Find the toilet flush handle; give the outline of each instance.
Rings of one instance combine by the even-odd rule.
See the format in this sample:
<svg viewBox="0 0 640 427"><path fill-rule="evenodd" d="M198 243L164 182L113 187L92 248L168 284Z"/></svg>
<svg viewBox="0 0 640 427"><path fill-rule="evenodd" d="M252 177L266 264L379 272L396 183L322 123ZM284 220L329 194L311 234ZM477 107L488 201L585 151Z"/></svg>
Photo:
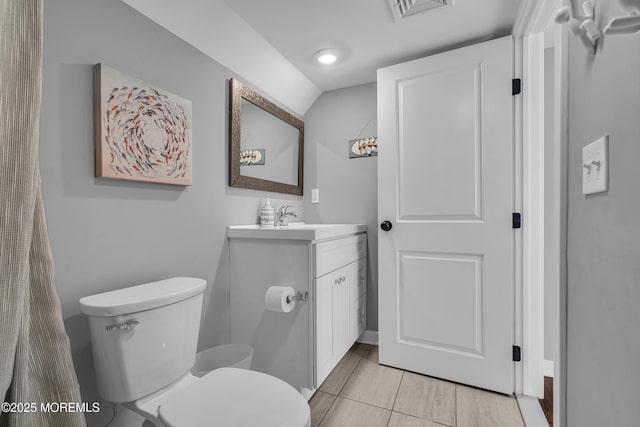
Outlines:
<svg viewBox="0 0 640 427"><path fill-rule="evenodd" d="M120 324L110 325L109 325L104 328L108 331L115 330L120 330L133 331L135 328L140 322L135 319L130 319L125 322Z"/></svg>

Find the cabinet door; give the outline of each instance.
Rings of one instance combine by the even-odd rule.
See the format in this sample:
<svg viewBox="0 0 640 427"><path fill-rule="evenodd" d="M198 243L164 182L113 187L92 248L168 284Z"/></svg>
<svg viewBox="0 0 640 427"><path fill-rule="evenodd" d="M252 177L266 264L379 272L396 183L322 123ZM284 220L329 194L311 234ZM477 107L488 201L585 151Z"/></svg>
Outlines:
<svg viewBox="0 0 640 427"><path fill-rule="evenodd" d="M315 292L315 314L316 320L315 324L316 346L315 356L316 376L315 386L318 387L326 378L337 362L334 341L334 290L333 275L330 274L314 280Z"/></svg>
<svg viewBox="0 0 640 427"><path fill-rule="evenodd" d="M352 344L350 323L351 323L350 311L351 307L350 290L354 277L352 265L341 268L335 272L334 287L334 311L335 315L334 332L335 345L340 359L348 351Z"/></svg>
<svg viewBox="0 0 640 427"><path fill-rule="evenodd" d="M352 303L351 324L351 332L353 341L357 340L364 331L366 327L366 295L363 295L356 301Z"/></svg>
<svg viewBox="0 0 640 427"><path fill-rule="evenodd" d="M364 331L366 324L366 285L367 281L366 268L367 266L365 257L354 263L354 267L353 280L350 287L350 297L351 301L350 314L350 334L351 342L355 342Z"/></svg>
<svg viewBox="0 0 640 427"><path fill-rule="evenodd" d="M353 264L353 280L350 284L350 297L353 302L357 301L360 298L366 293L367 276L366 272L367 268L366 259L364 258L359 260Z"/></svg>
<svg viewBox="0 0 640 427"><path fill-rule="evenodd" d="M352 265L348 265L315 280L316 296L316 388L320 385L348 350L353 343L351 321L352 302L350 296L351 283L354 275Z"/></svg>

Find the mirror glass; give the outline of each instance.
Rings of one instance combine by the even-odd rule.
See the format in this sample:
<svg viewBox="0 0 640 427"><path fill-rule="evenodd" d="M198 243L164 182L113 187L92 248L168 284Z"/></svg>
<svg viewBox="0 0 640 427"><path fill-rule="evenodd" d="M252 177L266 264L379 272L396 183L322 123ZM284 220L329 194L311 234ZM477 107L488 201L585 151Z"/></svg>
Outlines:
<svg viewBox="0 0 640 427"><path fill-rule="evenodd" d="M241 107L241 175L251 177L284 183L297 186L298 176L298 136L299 130L293 126L246 100L242 98Z"/></svg>
<svg viewBox="0 0 640 427"><path fill-rule="evenodd" d="M302 121L232 78L231 84L230 186L291 194L302 195L302 185L304 125Z"/></svg>

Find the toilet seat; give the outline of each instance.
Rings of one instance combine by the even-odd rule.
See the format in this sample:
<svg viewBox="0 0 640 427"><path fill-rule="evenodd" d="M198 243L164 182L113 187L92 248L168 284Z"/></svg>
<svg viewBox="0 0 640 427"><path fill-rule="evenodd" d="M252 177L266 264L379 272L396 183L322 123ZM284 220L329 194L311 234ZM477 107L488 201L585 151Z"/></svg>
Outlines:
<svg viewBox="0 0 640 427"><path fill-rule="evenodd" d="M310 425L310 409L305 399L295 389L285 382L275 377L255 371L233 368L220 368L206 375L188 387L181 393L161 405L158 412L158 420L165 427L196 427L209 426L232 427L306 427Z"/></svg>

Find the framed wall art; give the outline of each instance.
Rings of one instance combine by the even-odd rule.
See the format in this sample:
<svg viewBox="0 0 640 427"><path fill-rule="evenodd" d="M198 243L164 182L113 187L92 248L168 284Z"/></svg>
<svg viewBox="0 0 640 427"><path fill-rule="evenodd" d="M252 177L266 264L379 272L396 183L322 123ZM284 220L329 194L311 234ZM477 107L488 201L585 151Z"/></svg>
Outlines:
<svg viewBox="0 0 640 427"><path fill-rule="evenodd" d="M96 176L108 178L188 186L192 184L192 106L191 101L102 64L96 64L95 69L96 165Z"/></svg>
<svg viewBox="0 0 640 427"><path fill-rule="evenodd" d="M372 137L368 138L362 138L358 139L350 140L348 144L349 146L349 158L357 158L377 156L378 154L378 144L377 137Z"/></svg>

